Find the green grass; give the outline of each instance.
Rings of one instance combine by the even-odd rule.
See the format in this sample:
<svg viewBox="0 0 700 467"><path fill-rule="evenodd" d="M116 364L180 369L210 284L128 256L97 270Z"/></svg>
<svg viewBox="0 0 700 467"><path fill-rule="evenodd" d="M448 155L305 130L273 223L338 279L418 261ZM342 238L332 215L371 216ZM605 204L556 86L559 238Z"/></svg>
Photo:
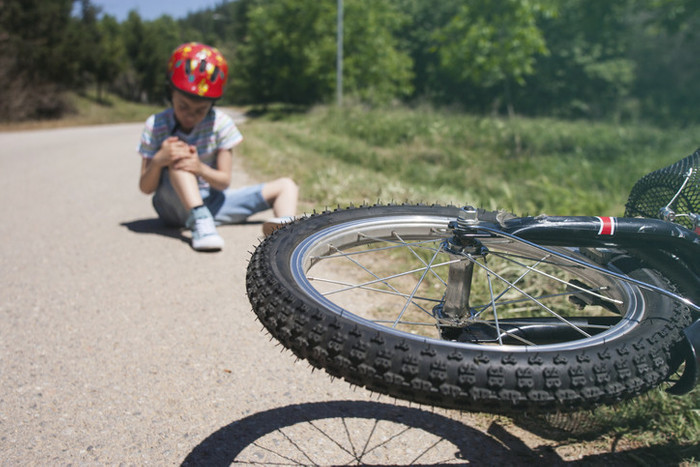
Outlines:
<svg viewBox="0 0 700 467"><path fill-rule="evenodd" d="M679 159L696 149L691 138L697 129L671 130L640 126L623 126L600 123L518 118L513 120L481 117L420 109L367 110L360 108L337 109L324 107L302 114L258 118L247 123L244 129L246 140L241 152L250 163L249 169L263 177L290 174L300 183L304 200L312 207L378 201L410 201L470 204L492 209L503 208L519 214L622 215L628 191L641 175Z"/></svg>
<svg viewBox="0 0 700 467"><path fill-rule="evenodd" d="M77 113L73 118L89 124L100 124L130 122L144 122L148 116L163 109L165 105L145 105L127 101L111 94L104 95L104 98L98 100L96 93L92 91L82 95L74 95L74 104L77 109Z"/></svg>
<svg viewBox="0 0 700 467"><path fill-rule="evenodd" d="M590 458L585 465L668 465L695 466L700 465L700 390L681 397L668 395L663 388L658 388L632 400L612 406L605 406L589 411L541 416L515 416L512 421L524 428L545 438L557 441L560 446L590 443L601 446L610 453Z"/></svg>
<svg viewBox="0 0 700 467"><path fill-rule="evenodd" d="M94 89L82 94L71 93L67 95L67 100L74 109L61 119L50 120L15 122L0 124L0 131L10 131L73 126L135 122L143 122L151 114L163 109L164 106L146 105L130 102L111 94L105 94L99 100Z"/></svg>
<svg viewBox="0 0 700 467"><path fill-rule="evenodd" d="M688 395L679 397L667 394L663 388L658 388L633 400L609 407L600 407L592 411L556 416L535 420L535 427L551 429L549 438L564 440L605 440L612 445L623 442L636 448L637 455L642 456L643 460L631 458L633 465L700 465L700 391L696 390Z"/></svg>
<svg viewBox="0 0 700 467"><path fill-rule="evenodd" d="M649 431L649 436L656 442L667 442L678 445L700 446L700 391L696 391L684 397L679 397L670 395L661 389L657 389L636 400L622 404L616 407L607 407L599 409L594 417L599 424L607 430L617 433L625 433L641 436L641 428ZM694 454L700 457L700 449Z"/></svg>

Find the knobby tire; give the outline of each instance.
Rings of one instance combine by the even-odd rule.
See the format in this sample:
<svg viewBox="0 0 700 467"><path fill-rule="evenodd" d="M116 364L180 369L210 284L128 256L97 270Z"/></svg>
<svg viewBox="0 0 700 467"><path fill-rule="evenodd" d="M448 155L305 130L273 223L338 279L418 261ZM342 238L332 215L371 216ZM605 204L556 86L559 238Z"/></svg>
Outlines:
<svg viewBox="0 0 700 467"><path fill-rule="evenodd" d="M531 339L526 333L509 342L482 342L465 331L466 338L459 337L461 331L456 325L445 331L443 321L433 327L404 318L393 321L359 311L359 300L335 301L334 295L347 284L361 282L362 302L377 296L397 295L408 304L403 309L420 308L423 316L432 311L409 293L390 283L386 269L401 264L391 250L379 261L361 265L360 274L370 274L370 279L346 276L345 267L358 265L379 239L394 248L410 243L410 257L424 255L418 264L427 265L436 247L424 248L429 254L419 251L427 240L439 241L449 236L446 225L457 217L460 209L451 206L381 205L328 211L303 218L271 235L254 250L247 272L247 295L261 323L279 342L301 358L335 376L378 393L433 406L495 413L569 411L632 398L664 382L679 364L675 350L690 319L689 311L669 298L581 270L582 280L602 284L601 290L617 289L618 318L600 318L610 326L595 336L597 318L586 318L585 337L554 327L552 340L541 332ZM591 262L659 287L670 287L666 279L623 252L604 255L577 252L578 257L595 258ZM341 254L342 263L328 268L333 276L331 293L318 290L307 272L343 251L357 249L356 256ZM428 267L419 267L420 282L434 275L430 289L438 289L441 278ZM516 249L502 255L518 266L529 253ZM502 224L498 213L479 212L479 220ZM484 318L481 325L487 332L499 324ZM516 335L521 321L510 319L513 327ZM504 241L496 238L492 248L497 251ZM527 318L536 324L548 318ZM433 334L422 332L428 327ZM518 284L505 289L518 289Z"/></svg>

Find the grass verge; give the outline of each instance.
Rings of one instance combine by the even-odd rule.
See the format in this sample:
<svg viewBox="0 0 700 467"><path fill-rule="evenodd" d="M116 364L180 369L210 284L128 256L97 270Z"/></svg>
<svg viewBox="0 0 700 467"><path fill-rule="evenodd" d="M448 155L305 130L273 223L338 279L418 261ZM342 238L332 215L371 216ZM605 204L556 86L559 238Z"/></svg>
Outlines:
<svg viewBox="0 0 700 467"><path fill-rule="evenodd" d="M125 123L130 122L143 122L152 113L162 110L163 106L147 105L130 102L111 94L106 94L99 100L95 91L89 91L83 94L69 94L68 99L73 108L72 112L60 119L33 121L12 122L0 124L0 131L16 131L89 125Z"/></svg>
<svg viewBox="0 0 700 467"><path fill-rule="evenodd" d="M490 209L503 208L518 214L587 215L622 215L627 195L635 181L645 173L680 159L696 148L692 136L697 129L662 129L646 126L625 126L602 123L518 118L511 120L418 109L367 110L359 107L341 109L324 107L280 118L277 113L250 120L244 129L246 140L240 150L250 171L262 177L291 175L299 182L305 202L315 208L380 201L471 204Z"/></svg>

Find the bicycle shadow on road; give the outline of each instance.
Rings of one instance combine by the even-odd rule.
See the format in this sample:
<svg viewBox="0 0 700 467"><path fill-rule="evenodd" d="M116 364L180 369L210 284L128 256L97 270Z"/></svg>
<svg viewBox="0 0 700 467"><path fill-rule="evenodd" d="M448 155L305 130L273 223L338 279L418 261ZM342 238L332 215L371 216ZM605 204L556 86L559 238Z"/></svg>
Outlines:
<svg viewBox="0 0 700 467"><path fill-rule="evenodd" d="M448 417L420 409L376 402L358 401L331 401L292 405L254 414L223 427L206 438L187 455L181 466L228 466L234 463L301 465L335 465L339 464L382 465L438 465L448 463L468 463L472 465L537 465L541 463L560 466L565 462L549 447L532 449L494 421L486 434Z"/></svg>
<svg viewBox="0 0 700 467"><path fill-rule="evenodd" d="M190 239L182 233L181 229L174 227L170 227L157 218L149 218L145 219L141 219L128 222L124 222L119 225L126 227L129 231L140 234L150 234L159 235L179 240L185 243L190 243Z"/></svg>

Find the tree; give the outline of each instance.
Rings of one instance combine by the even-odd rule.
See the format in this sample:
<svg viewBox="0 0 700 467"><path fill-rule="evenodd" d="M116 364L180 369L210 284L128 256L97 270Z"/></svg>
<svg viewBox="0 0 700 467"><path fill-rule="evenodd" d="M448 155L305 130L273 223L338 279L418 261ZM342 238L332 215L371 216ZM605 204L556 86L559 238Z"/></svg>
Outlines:
<svg viewBox="0 0 700 467"><path fill-rule="evenodd" d="M98 26L99 32L99 43L97 48L99 51L95 66L95 78L97 86L97 92L98 100L102 100L102 89L104 85L109 85L115 82L118 76L126 69L127 65L126 47L125 47L119 24L114 17L108 15L103 17Z"/></svg>
<svg viewBox="0 0 700 467"><path fill-rule="evenodd" d="M551 52L547 55L538 57L533 74L526 78L527 85L520 90L518 100L521 106L529 108L531 113L557 114L561 116L597 118L618 113L632 90L636 74L634 61L630 59L628 52L630 34L629 21L631 7L637 3L629 0L620 0L613 2L606 0L557 0L557 16L542 16L538 22Z"/></svg>
<svg viewBox="0 0 700 467"><path fill-rule="evenodd" d="M75 36L75 22L71 16L73 0L1 0L0 5L0 79L4 84L0 89L0 120L17 120L58 116L67 110L69 106L63 96L62 91L80 85L79 73L83 64L81 54L67 54Z"/></svg>
<svg viewBox="0 0 700 467"><path fill-rule="evenodd" d="M91 4L89 0L79 0L80 10L80 17L72 16L70 26L66 31L60 56L64 57L71 57L71 60L64 60L75 65L76 69L73 75L77 80L75 88L80 90L97 79L99 64L104 60L102 48L102 35L98 23L98 17L100 9Z"/></svg>
<svg viewBox="0 0 700 467"><path fill-rule="evenodd" d="M512 84L524 85L526 76L533 74L536 56L548 53L543 35L536 23L537 15L544 11L536 2L529 0L503 0L497 3L489 0L469 0L460 4L454 16L442 27L435 31L433 37L438 48L439 68L454 82L461 86L465 92L476 92L480 89L502 86L510 113L512 113L512 103L509 90Z"/></svg>
<svg viewBox="0 0 700 467"><path fill-rule="evenodd" d="M412 61L409 55L400 49L400 43L395 33L408 21L408 17L395 8L390 2L373 2L369 0L352 1L344 0L345 7L344 20L344 86L347 93L356 97L365 102L384 103L397 98L404 98L412 93Z"/></svg>
<svg viewBox="0 0 700 467"><path fill-rule="evenodd" d="M700 46L700 4L692 0L648 0L647 8L637 12L632 18L634 30L630 38L629 56L636 64L636 77L633 92L638 104L637 112L642 116L664 123L674 123L689 124L697 122L699 117L697 109L700 104L700 61L697 57L697 51Z"/></svg>
<svg viewBox="0 0 700 467"><path fill-rule="evenodd" d="M320 2L313 0L285 0L271 1L259 0L248 9L248 34L238 56L240 84L248 98L261 103L280 101L291 103L303 103L317 101L330 91L330 67L323 67L324 62L332 63L334 55L334 44L331 29L332 8L330 2Z"/></svg>
<svg viewBox="0 0 700 467"><path fill-rule="evenodd" d="M264 103L278 101L296 104L309 104L331 100L335 89L336 28L336 2L320 2L316 0L258 0L250 2L247 14L247 36L237 55L238 74L234 75L236 95L248 101ZM400 52L393 34L402 16L388 4L366 0L346 0L345 25L345 92L366 100L385 101L410 89L410 60L406 54Z"/></svg>
<svg viewBox="0 0 700 467"><path fill-rule="evenodd" d="M163 16L153 21L143 22L137 12L131 11L123 25L123 30L130 71L125 77L126 86L122 86L128 92L131 99L146 102L154 102L164 97L164 91L167 63L172 51L182 42L193 40L192 38L184 38L182 29L177 22L169 16Z"/></svg>
<svg viewBox="0 0 700 467"><path fill-rule="evenodd" d="M697 35L697 29L693 28L695 21L700 15L700 4L695 0L647 0L649 3L648 7L655 12L654 21L657 24L662 26L667 32L672 34L679 33L686 35Z"/></svg>
<svg viewBox="0 0 700 467"><path fill-rule="evenodd" d="M413 98L425 98L437 102L450 102L455 96L448 90L449 84L440 67L439 46L435 37L435 31L440 30L455 16L462 0L444 0L437 2L430 0L392 0L397 10L403 12L407 18L402 24L396 35L399 40L399 48L410 56L412 62L413 86Z"/></svg>

